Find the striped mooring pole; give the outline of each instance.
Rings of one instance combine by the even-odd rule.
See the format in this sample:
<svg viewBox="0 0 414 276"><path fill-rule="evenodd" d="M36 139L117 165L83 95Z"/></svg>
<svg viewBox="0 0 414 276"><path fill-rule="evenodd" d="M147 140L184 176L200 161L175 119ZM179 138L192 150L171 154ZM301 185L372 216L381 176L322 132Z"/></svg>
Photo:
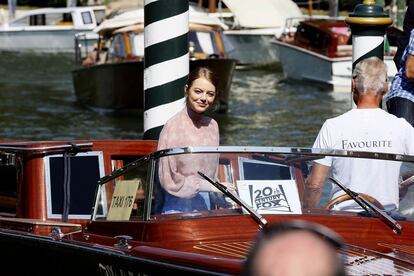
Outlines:
<svg viewBox="0 0 414 276"><path fill-rule="evenodd" d="M364 0L362 4L357 4L353 12L344 20L351 27L353 51L352 58L352 69L359 61L368 57L376 56L383 60L384 56L384 37L387 27L392 24L392 20L388 15L384 13L382 6L375 4L375 0Z"/></svg>
<svg viewBox="0 0 414 276"><path fill-rule="evenodd" d="M144 139L149 140L158 140L162 128L166 121L183 108L185 104L184 99L184 88L189 71L188 35L189 27L189 5L188 0L145 0L144 5L144 118Z"/></svg>

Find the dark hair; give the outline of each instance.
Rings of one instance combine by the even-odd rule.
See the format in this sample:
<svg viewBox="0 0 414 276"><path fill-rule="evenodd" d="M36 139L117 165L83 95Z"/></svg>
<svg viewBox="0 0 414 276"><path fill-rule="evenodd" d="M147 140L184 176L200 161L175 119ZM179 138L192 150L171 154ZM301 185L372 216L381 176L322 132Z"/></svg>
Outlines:
<svg viewBox="0 0 414 276"><path fill-rule="evenodd" d="M266 226L258 235L253 246L250 250L244 263L243 270L241 275L246 276L250 276L254 275L254 264L255 258L259 251L272 239L287 233L294 231L306 231L318 237L329 245L332 249L337 250L344 247L344 243L341 237L337 233L326 227L318 224L300 220L290 220L279 223ZM344 260L338 256L338 261L335 270L335 276L341 276L345 275Z"/></svg>
<svg viewBox="0 0 414 276"><path fill-rule="evenodd" d="M217 103L219 98L220 92L218 88L219 88L219 81L216 75L213 71L206 67L198 67L193 70L192 70L188 76L186 84L188 89L190 88L195 80L203 77L204 78L214 85L216 90L216 94L213 105L214 107Z"/></svg>

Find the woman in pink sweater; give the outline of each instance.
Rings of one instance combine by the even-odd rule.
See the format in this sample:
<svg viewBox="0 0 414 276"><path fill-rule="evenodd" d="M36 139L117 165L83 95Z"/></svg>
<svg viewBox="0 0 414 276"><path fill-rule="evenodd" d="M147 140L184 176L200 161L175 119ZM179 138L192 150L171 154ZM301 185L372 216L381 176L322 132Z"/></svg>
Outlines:
<svg viewBox="0 0 414 276"><path fill-rule="evenodd" d="M191 72L184 90L185 92L186 106L179 112L167 121L162 130L159 139L158 150L176 147L199 146L219 146L219 130L217 122L213 119L204 115L205 112L214 106L218 98L218 92L216 89L218 82L212 71L206 68L200 67ZM214 154L192 155L185 154L161 158L159 164L159 178L161 186L163 189L163 204L161 209L161 213L167 213L186 212L207 210L211 208L209 192L219 192L216 188L198 175L197 172L199 170L214 180L217 178L218 155Z"/></svg>

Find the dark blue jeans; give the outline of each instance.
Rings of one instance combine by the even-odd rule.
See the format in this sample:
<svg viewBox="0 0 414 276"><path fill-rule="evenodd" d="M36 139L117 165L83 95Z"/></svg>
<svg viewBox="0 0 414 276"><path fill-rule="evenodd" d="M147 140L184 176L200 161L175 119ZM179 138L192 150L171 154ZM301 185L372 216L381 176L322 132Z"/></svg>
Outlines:
<svg viewBox="0 0 414 276"><path fill-rule="evenodd" d="M171 213L184 212L203 211L208 210L207 204L206 203L203 197L199 193L194 197L190 199L176 197L164 191L164 204L161 213Z"/></svg>
<svg viewBox="0 0 414 276"><path fill-rule="evenodd" d="M386 102L388 112L398 117L403 118L405 118L414 128L414 103L411 101L407 99L399 97L394 97L390 99Z"/></svg>

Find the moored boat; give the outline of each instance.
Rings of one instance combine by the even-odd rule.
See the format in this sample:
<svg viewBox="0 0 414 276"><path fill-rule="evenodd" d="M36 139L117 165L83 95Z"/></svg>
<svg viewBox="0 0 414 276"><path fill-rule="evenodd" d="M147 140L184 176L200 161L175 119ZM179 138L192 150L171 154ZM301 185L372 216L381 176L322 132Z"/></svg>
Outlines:
<svg viewBox="0 0 414 276"><path fill-rule="evenodd" d="M144 24L143 9L123 13L102 23L95 31L100 37L99 45L96 56L91 63L83 48L78 48L76 53L77 59L83 63L72 71L73 82L75 93L79 102L86 106L102 110L115 111L133 109L142 109L144 96L143 89ZM209 68L218 75L220 82L218 89L220 93L217 112L226 112L228 107L228 99L236 61L227 57L227 53L224 44L222 31L225 26L217 19L210 17L206 14L190 10L189 15L189 42L190 70L200 66L204 66ZM83 35L79 35L76 45L89 45Z"/></svg>
<svg viewBox="0 0 414 276"><path fill-rule="evenodd" d="M73 42L75 34L93 30L104 19L106 10L105 6L95 6L91 7L75 7L35 9L26 12L16 19L6 22L0 26L0 51L23 52L72 53L74 52Z"/></svg>
<svg viewBox="0 0 414 276"><path fill-rule="evenodd" d="M314 17L310 17L304 20L300 18L298 23L298 18L291 18L287 20L286 26L286 32L281 36L272 40L273 46L278 49L280 61L283 69L284 76L289 79L314 82L328 85L335 92L350 92L351 86L352 64L352 44L351 33L348 25L344 22L344 18ZM393 78L397 71L396 67L393 61L393 56L396 50L395 47L391 47L384 53L384 62L387 63L389 80ZM292 31L288 26L295 26L298 24Z"/></svg>
<svg viewBox="0 0 414 276"><path fill-rule="evenodd" d="M4 251L2 272L23 275L45 275L49 274L70 275L82 273L90 275L158 275L167 273L185 275L236 275L240 273L247 253L260 229L270 223L299 219L322 224L334 230L343 237L347 245L338 252L344 257L348 275L384 274L391 275L410 275L414 273L414 254L412 248L414 243L413 192L407 172L411 172L414 165L414 157L381 153L293 148L259 147L198 147L169 149L155 152L156 141L112 141L37 142L1 143L1 171L5 181L1 191L0 243ZM341 158L363 158L374 161L397 162L401 167L401 173L405 180L399 183L401 187L399 212L387 213L381 210L381 204L371 199L379 207L375 208L368 204L364 212L338 211L333 207L345 198L323 201L318 209L304 209L302 202L305 193L304 184L312 161L326 156ZM209 206L204 210L170 213L160 212L166 190L159 177L158 163L170 158L186 162L207 157L217 161L217 179L213 178L212 183L231 181L237 186L237 193L210 193L208 198ZM226 197L240 199L236 204ZM25 264L15 266L16 259ZM198 168L202 178L203 168Z"/></svg>

